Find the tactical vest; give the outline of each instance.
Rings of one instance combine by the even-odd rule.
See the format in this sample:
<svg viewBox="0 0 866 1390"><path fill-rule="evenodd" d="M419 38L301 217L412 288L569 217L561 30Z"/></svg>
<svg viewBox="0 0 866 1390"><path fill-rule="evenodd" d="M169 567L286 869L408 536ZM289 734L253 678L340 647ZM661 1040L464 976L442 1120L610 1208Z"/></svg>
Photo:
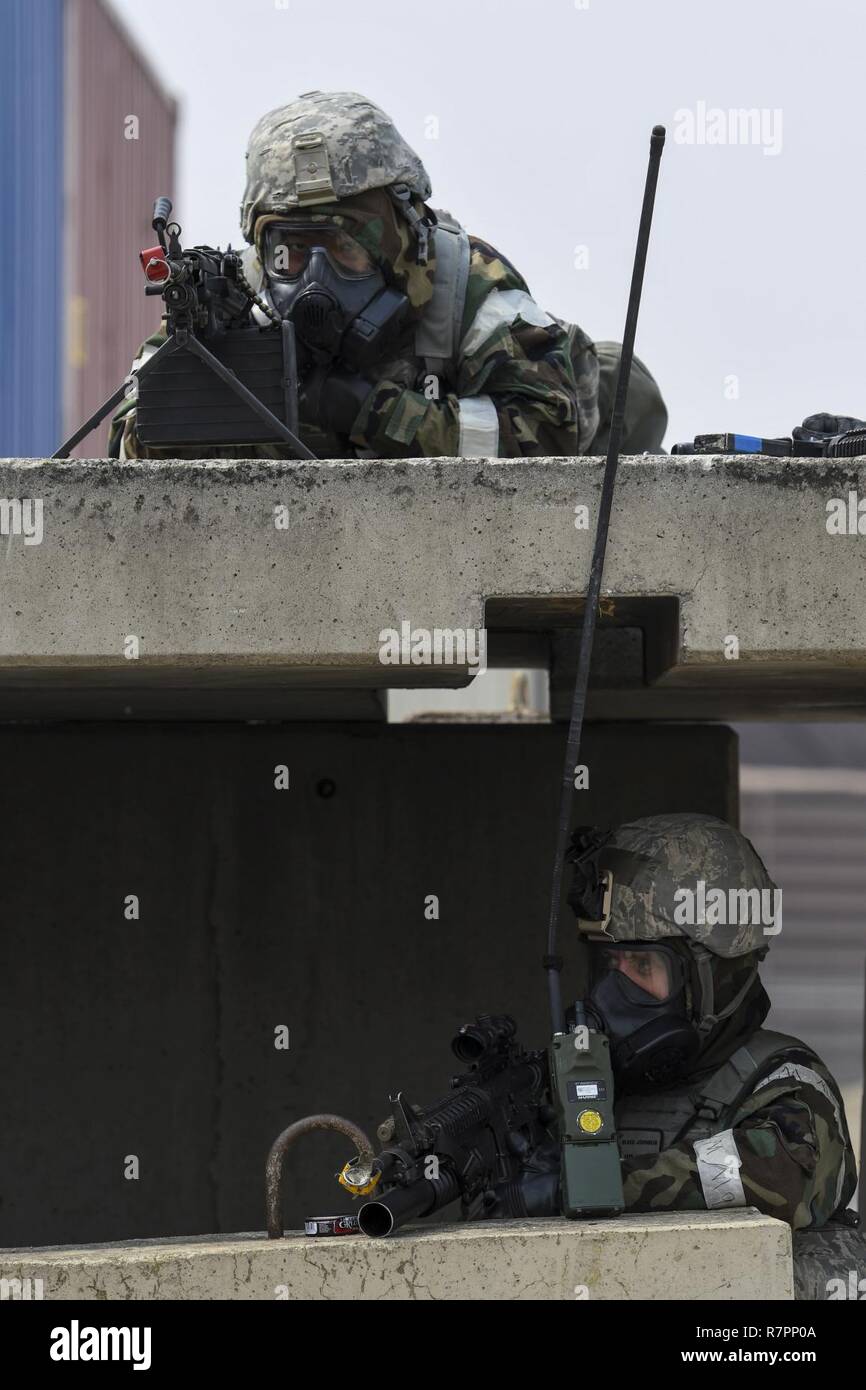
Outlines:
<svg viewBox="0 0 866 1390"><path fill-rule="evenodd" d="M835 1088L828 1087L823 1077L815 1075L814 1062L821 1062L815 1053L797 1038L761 1028L711 1075L691 1086L641 1095L624 1095L615 1105L615 1116L622 1159L649 1157L680 1142L693 1143L729 1129L740 1103L758 1089L760 1084L778 1071L810 1082L829 1095L837 1110L839 1123L847 1141L841 1099ZM844 1180L844 1168L840 1168L838 1201Z"/></svg>
<svg viewBox="0 0 866 1390"><path fill-rule="evenodd" d="M432 296L422 313L416 329L415 342L415 355L424 360L427 373L448 379L450 365L456 358L462 337L462 327L470 269L471 251L467 232L448 212L436 210L437 225L435 235L436 268Z"/></svg>

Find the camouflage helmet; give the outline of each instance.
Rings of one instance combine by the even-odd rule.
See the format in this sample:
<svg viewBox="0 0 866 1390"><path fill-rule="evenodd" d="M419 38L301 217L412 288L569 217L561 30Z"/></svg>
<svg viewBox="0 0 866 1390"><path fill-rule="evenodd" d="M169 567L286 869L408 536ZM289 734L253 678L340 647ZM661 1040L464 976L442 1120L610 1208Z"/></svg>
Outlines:
<svg viewBox="0 0 866 1390"><path fill-rule="evenodd" d="M581 931L598 939L622 941L652 941L678 937L719 957L731 959L767 949L781 922L777 915L778 891L750 841L733 827L712 816L682 813L653 816L627 823L606 835L593 830L575 832L569 857L576 870L569 900L579 919Z"/></svg>
<svg viewBox="0 0 866 1390"><path fill-rule="evenodd" d="M429 177L420 159L400 135L390 118L377 106L358 93L312 91L262 117L253 130L247 150L247 182L241 210L242 231L248 243L253 241L256 218L265 213L290 214L311 206L338 201L371 190L402 186L408 195L426 201L432 192Z"/></svg>

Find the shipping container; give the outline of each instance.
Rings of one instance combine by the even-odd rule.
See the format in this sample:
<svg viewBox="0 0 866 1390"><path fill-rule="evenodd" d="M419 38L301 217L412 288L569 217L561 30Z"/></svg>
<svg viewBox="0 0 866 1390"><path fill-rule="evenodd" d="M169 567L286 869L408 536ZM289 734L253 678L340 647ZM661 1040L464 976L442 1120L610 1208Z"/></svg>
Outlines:
<svg viewBox="0 0 866 1390"><path fill-rule="evenodd" d="M0 456L47 456L120 384L142 339L159 324L160 300L146 297L137 252L155 239L150 225L153 200L164 192L173 197L176 106L106 0L2 0L0 7L0 145L0 248L4 272L0 285ZM105 455L107 423L74 450L78 457Z"/></svg>

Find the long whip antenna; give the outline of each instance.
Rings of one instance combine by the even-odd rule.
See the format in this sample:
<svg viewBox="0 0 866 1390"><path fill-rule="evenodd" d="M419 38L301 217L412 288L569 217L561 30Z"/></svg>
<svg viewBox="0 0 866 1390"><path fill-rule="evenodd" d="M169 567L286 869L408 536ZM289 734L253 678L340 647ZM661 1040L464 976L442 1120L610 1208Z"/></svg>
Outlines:
<svg viewBox="0 0 866 1390"><path fill-rule="evenodd" d="M548 980L548 992L553 1033L562 1031L563 1019L560 976L563 962L556 952L564 863L571 822L575 770L578 760L586 703L590 667L614 489L623 429L639 310L660 161L665 140L665 127L655 126L651 134L650 151L609 438L592 560L581 631L576 678L565 755L551 893L547 953L543 961Z"/></svg>

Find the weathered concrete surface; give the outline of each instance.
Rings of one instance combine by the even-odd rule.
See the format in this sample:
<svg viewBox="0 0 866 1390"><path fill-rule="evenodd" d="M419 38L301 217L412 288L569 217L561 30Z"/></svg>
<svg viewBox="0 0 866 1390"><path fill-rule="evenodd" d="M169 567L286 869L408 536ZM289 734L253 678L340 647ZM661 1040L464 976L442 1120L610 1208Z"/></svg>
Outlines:
<svg viewBox="0 0 866 1390"><path fill-rule="evenodd" d="M291 1235L279 1242L256 1235L72 1249L0 1251L0 1278L42 1279L44 1299L119 1300L267 1299L355 1301L430 1300L534 1301L547 1300L789 1300L793 1298L790 1227L750 1209L734 1212L627 1215L604 1221L535 1220L407 1229L387 1241L358 1236L329 1239Z"/></svg>
<svg viewBox="0 0 866 1390"><path fill-rule="evenodd" d="M264 1225L264 1163L271 1141L290 1121L323 1109L344 1113L372 1131L388 1110L387 1097L401 1087L420 1104L442 1096L457 1065L449 1044L460 1025L480 1012L512 1012L527 1045L543 1046L549 1029L542 965L565 730L560 726L328 725L251 726L223 724L0 726L0 883L0 993L3 999L3 1060L0 1069L0 1245L51 1244L255 1229ZM736 736L723 727L592 725L583 746L591 787L580 795L580 815L601 824L684 807L736 821ZM337 1136L320 1135L301 1146L285 1186L284 1220L293 1227L341 1198L333 1176L350 1156ZM570 911L564 910L565 992L580 991L580 964ZM289 768L289 789L273 788L278 764ZM289 1049L275 1050L277 1026L289 1028ZM138 919L124 916L128 894L139 898ZM139 1159L138 1179L125 1178L126 1156ZM438 899L436 920L424 916L428 894Z"/></svg>
<svg viewBox="0 0 866 1390"><path fill-rule="evenodd" d="M2 709L22 707L26 690L56 682L59 692L92 690L95 709L113 687L137 692L137 714L157 690L162 715L174 699L183 709L203 687L271 693L261 710L250 693L249 717L275 717L273 692L464 683L468 665L386 666L379 661L379 633L407 619L415 629L490 629L491 663L500 639L518 651L520 637L575 626L587 582L602 461L583 459L196 463L10 462L0 465L0 496L44 501L43 541L27 546L21 534L5 538L0 655ZM866 494L866 461L665 457L622 460L605 577L607 619L645 632L644 671L653 688L595 693L595 708L608 717L711 717L779 713L800 717L822 710L861 715L866 707L866 536L827 534L827 502ZM589 507L589 530L575 530L575 506ZM128 635L141 639L138 660L124 657ZM727 660L724 641L731 635L739 641L739 659ZM287 529L275 528L280 506Z"/></svg>

